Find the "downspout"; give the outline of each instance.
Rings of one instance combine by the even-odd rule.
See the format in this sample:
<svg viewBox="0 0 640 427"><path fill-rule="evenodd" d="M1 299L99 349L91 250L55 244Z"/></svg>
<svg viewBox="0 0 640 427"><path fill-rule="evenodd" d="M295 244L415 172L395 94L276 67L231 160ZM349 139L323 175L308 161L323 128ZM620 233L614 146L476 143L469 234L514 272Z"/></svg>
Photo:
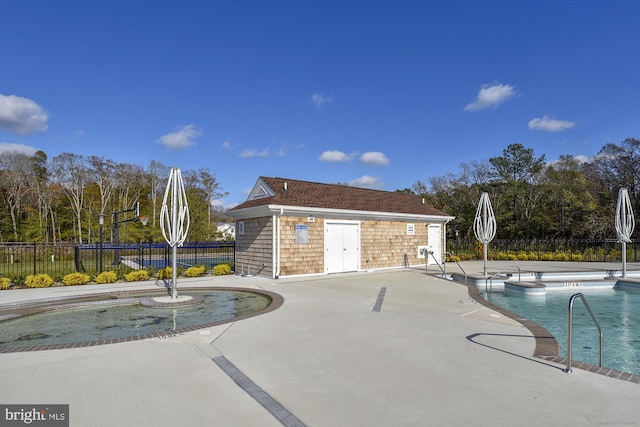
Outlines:
<svg viewBox="0 0 640 427"><path fill-rule="evenodd" d="M281 266L280 258L281 254L280 247L281 247L280 242L281 235L280 231L281 227L281 217L285 211L281 207L279 215L276 217L277 222L276 235L276 267L275 271L274 278L275 279L279 278L280 274Z"/></svg>
<svg viewBox="0 0 640 427"><path fill-rule="evenodd" d="M272 232L272 280L277 278L276 266L277 254L276 255L277 247L277 239L276 235L279 228L279 222L276 215L272 215L272 227L273 225Z"/></svg>

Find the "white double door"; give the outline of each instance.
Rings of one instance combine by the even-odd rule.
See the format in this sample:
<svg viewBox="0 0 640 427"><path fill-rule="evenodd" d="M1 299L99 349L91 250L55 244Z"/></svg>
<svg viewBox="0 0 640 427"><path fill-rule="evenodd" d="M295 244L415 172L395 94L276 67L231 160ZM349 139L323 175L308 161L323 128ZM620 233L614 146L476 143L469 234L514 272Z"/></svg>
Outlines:
<svg viewBox="0 0 640 427"><path fill-rule="evenodd" d="M325 249L325 273L337 273L355 271L359 270L360 264L360 223L357 221L325 221L324 243Z"/></svg>

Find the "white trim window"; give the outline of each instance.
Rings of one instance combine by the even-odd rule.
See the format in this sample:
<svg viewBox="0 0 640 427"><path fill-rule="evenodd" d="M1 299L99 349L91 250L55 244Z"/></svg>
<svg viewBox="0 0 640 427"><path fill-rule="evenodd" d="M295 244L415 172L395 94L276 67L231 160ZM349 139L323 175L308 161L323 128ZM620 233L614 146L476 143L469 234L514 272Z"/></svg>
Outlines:
<svg viewBox="0 0 640 427"><path fill-rule="evenodd" d="M237 234L240 235L244 235L245 233L245 225L244 221L238 221L237 228Z"/></svg>
<svg viewBox="0 0 640 427"><path fill-rule="evenodd" d="M411 223L410 223L406 225L406 231L407 235L415 235L415 224Z"/></svg>

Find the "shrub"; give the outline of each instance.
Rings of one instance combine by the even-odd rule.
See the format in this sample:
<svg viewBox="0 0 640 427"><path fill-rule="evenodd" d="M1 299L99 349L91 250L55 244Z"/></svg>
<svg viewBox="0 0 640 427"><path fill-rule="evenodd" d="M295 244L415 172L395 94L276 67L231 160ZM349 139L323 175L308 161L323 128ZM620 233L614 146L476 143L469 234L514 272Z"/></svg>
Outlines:
<svg viewBox="0 0 640 427"><path fill-rule="evenodd" d="M145 270L136 270L138 271L133 271L129 273L124 276L125 281L129 282L138 281L148 280L149 278L149 273Z"/></svg>
<svg viewBox="0 0 640 427"><path fill-rule="evenodd" d="M172 274L172 267L166 267L159 270L158 269L157 277L160 279L170 279L173 277Z"/></svg>
<svg viewBox="0 0 640 427"><path fill-rule="evenodd" d="M90 280L90 276L86 274L77 272L65 275L62 280L63 283L68 286L73 285L82 285L87 284Z"/></svg>
<svg viewBox="0 0 640 427"><path fill-rule="evenodd" d="M205 274L206 270L204 266L192 266L185 271L185 275L190 278L195 277L201 276Z"/></svg>
<svg viewBox="0 0 640 427"><path fill-rule="evenodd" d="M571 256L571 260L574 261L583 261L583 256L584 255L580 254L573 253Z"/></svg>
<svg viewBox="0 0 640 427"><path fill-rule="evenodd" d="M5 289L9 289L11 282L9 278L3 278L0 278L0 290Z"/></svg>
<svg viewBox="0 0 640 427"><path fill-rule="evenodd" d="M525 251L521 251L516 255L517 259L517 260L524 261L525 261L529 260L529 256L528 253L524 252Z"/></svg>
<svg viewBox="0 0 640 427"><path fill-rule="evenodd" d="M559 261L567 261L569 260L569 256L565 253L563 252L559 252L554 255L554 260Z"/></svg>
<svg viewBox="0 0 640 427"><path fill-rule="evenodd" d="M116 272L112 271L105 271L101 273L95 279L96 283L101 284L113 283L117 280L117 276Z"/></svg>
<svg viewBox="0 0 640 427"><path fill-rule="evenodd" d="M461 260L462 259L458 256L453 255L455 256L452 257L451 255L447 254L446 257L446 262L460 262Z"/></svg>
<svg viewBox="0 0 640 427"><path fill-rule="evenodd" d="M231 270L231 267L227 264L219 264L214 267L213 271L216 276L229 274Z"/></svg>
<svg viewBox="0 0 640 427"><path fill-rule="evenodd" d="M554 257L553 253L548 252L544 252L540 257L540 260L545 261L551 261L555 258Z"/></svg>
<svg viewBox="0 0 640 427"><path fill-rule="evenodd" d="M50 287L55 281L47 274L38 274L36 275L28 275L25 281L25 285L30 288L39 288Z"/></svg>

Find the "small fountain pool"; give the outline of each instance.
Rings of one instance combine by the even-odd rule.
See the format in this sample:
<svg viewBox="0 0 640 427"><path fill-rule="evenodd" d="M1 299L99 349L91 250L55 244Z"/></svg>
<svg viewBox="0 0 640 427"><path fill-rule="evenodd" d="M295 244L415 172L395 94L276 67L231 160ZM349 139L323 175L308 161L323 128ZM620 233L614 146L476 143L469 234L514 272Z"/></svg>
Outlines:
<svg viewBox="0 0 640 427"><path fill-rule="evenodd" d="M155 337L164 337L217 325L254 316L275 310L282 305L283 300L281 296L272 292L231 288L204 288L187 289L181 288L181 292L185 292L197 299L198 303L178 308L168 307L149 307L139 304L145 298L167 294L158 292L133 292L104 294L48 301L42 301L10 306L0 307L0 353L88 346L136 340Z"/></svg>

